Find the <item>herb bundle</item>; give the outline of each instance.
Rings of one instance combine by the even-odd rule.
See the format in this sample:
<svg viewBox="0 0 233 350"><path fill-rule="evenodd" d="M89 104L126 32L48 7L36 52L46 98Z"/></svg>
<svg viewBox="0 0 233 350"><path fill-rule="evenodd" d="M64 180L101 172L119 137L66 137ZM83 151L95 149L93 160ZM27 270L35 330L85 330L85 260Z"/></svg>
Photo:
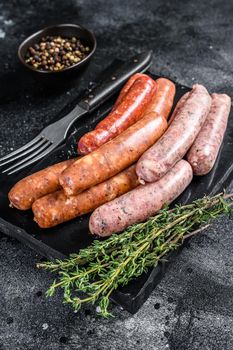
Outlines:
<svg viewBox="0 0 233 350"><path fill-rule="evenodd" d="M227 202L227 199L232 198L233 194L227 195L221 193L212 197L205 197L183 206L177 206L173 209L165 208L156 215L145 222L130 226L127 230L120 234L114 234L109 238L103 241L95 240L90 246L85 249L80 250L78 254L72 254L68 259L42 263L36 266L58 273L58 279L54 281L47 292L47 296L52 296L57 288L62 288L64 292L64 303L70 303L76 311L85 303L95 303L99 306L100 314L105 317L111 316L108 309L111 293L119 287L127 284L132 280L148 270L148 268L156 266L161 259L170 252L174 250L183 243L184 239L201 231L208 226L211 221L222 214L230 212L233 202ZM79 297L81 291L85 295L83 298Z"/></svg>

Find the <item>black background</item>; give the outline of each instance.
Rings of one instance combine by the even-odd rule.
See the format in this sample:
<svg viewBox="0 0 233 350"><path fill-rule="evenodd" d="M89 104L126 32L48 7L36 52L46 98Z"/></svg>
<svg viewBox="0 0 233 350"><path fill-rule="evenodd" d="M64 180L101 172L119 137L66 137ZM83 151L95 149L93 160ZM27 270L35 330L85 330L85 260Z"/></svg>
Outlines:
<svg viewBox="0 0 233 350"><path fill-rule="evenodd" d="M136 52L150 49L154 50L152 73L168 76L188 86L195 82L204 83L210 91L225 92L232 96L232 44L231 40L233 32L232 20L233 4L229 1L222 2L216 1L127 1L40 1L0 1L0 37L6 35L0 41L0 126L0 150L2 155L22 145L36 135L64 106L72 101L85 88L87 83L116 57L127 59ZM232 221L227 218L220 220L204 234L194 238L170 268L164 279L141 310L133 317L117 308L113 310L117 317L111 321L102 320L96 317L94 308L87 308L75 315L69 307L61 305L61 294L51 300L44 300L44 293L52 279L44 272L36 270L35 264L41 257L14 240L1 235L0 276L1 307L0 324L0 349L118 349L169 349L232 349L233 341L232 327L233 323L232 295ZM37 82L29 75L25 73L17 60L16 54L19 43L29 34L47 25L66 22L81 23L96 33L98 48L90 65L83 75L77 79L54 86L44 82Z"/></svg>

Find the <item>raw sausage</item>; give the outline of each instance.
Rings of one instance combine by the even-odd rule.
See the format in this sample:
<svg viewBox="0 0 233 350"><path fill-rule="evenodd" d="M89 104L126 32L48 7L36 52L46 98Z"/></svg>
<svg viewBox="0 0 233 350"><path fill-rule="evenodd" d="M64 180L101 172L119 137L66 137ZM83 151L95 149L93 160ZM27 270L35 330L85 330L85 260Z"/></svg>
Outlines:
<svg viewBox="0 0 233 350"><path fill-rule="evenodd" d="M132 125L143 116L143 112L146 106L150 101L154 93L156 85L154 81L149 77L141 73L136 79L131 78L130 84L124 88L117 101L113 109L107 117L98 124L94 130L84 135L78 142L78 154L87 154L98 148L102 145L115 137Z"/></svg>
<svg viewBox="0 0 233 350"><path fill-rule="evenodd" d="M97 150L73 163L73 164L60 175L60 183L65 192L68 196L77 194L92 186L102 182L118 173L133 163L163 134L167 127L167 123L165 119L155 113L150 113L129 128L117 137L102 146Z"/></svg>
<svg viewBox="0 0 233 350"><path fill-rule="evenodd" d="M213 167L219 151L224 135L226 129L231 106L231 99L228 95L222 94L217 94L215 93L211 95L212 99L212 103L210 111L202 128L192 146L187 155L187 160L191 165L193 169L194 174L199 176L207 174Z"/></svg>
<svg viewBox="0 0 233 350"><path fill-rule="evenodd" d="M151 112L155 112L161 115L166 119L168 119L168 117L172 108L174 100L176 90L175 85L173 82L165 78L160 78L155 81L156 86L156 90L151 100L146 109L144 114L147 114ZM114 107L118 105L122 98L126 93L129 89L129 88L135 80L136 76L142 76L143 74L138 73L136 74L130 78L125 86L122 90L114 106Z"/></svg>
<svg viewBox="0 0 233 350"><path fill-rule="evenodd" d="M192 180L192 169L188 162L184 160L180 160L163 178L156 182L140 186L116 199L97 208L91 215L89 223L89 228L91 233L101 236L108 236L113 233L120 232L127 228L130 225L143 221L157 213L162 208L165 203L169 204L182 193Z"/></svg>
<svg viewBox="0 0 233 350"><path fill-rule="evenodd" d="M126 83L121 90L117 99L113 107L114 110L120 103L126 95L133 84L138 78L145 77L145 74L141 73L137 73L132 76L131 77Z"/></svg>
<svg viewBox="0 0 233 350"><path fill-rule="evenodd" d="M167 121L163 117L158 115L155 113L150 113L130 127L117 137L102 146L97 150L88 155L87 155L76 161L60 175L60 183L65 192L68 196L77 194L115 175L132 164L153 144L157 141L159 137L163 134L167 127Z"/></svg>
<svg viewBox="0 0 233 350"><path fill-rule="evenodd" d="M99 123L94 130L84 135L78 142L78 154L87 154L95 150L105 143L114 138L129 127L142 118L145 109L154 94L156 86L155 81L146 75L141 74L132 84L129 88L127 92L113 109L108 116Z"/></svg>
<svg viewBox="0 0 233 350"><path fill-rule="evenodd" d="M164 78L160 78L155 81L156 83L156 91L151 101L147 107L145 113L146 114L150 112L155 112L161 115L166 119L168 119L170 113L173 105L175 93L176 91L175 84L169 80Z"/></svg>
<svg viewBox="0 0 233 350"><path fill-rule="evenodd" d="M99 206L129 191L134 188L139 184L135 170L135 165L132 166L104 182L93 187L75 196L69 197L65 197L64 191L59 191L47 195L39 199L34 202L32 208L34 215L34 219L41 228L45 228L52 227L69 220L92 211Z"/></svg>
<svg viewBox="0 0 233 350"><path fill-rule="evenodd" d="M189 95L189 92L186 93L181 97L177 103L173 112L171 116L168 121L168 125L172 124L171 123L179 112L180 112L181 108L183 108L184 105Z"/></svg>
<svg viewBox="0 0 233 350"><path fill-rule="evenodd" d="M211 98L206 89L200 85L194 85L193 88L184 104L178 112L164 135L146 152L142 156L139 160L136 167L136 171L141 183L157 181L184 156L194 141L204 123L210 109L211 103Z"/></svg>
<svg viewBox="0 0 233 350"><path fill-rule="evenodd" d="M58 178L62 171L72 164L77 158L75 159L67 160L51 166L47 168L37 172L24 178L15 184L10 191L8 195L11 206L15 207L21 210L26 210L31 208L33 202L37 199L49 193L51 193L61 188Z"/></svg>

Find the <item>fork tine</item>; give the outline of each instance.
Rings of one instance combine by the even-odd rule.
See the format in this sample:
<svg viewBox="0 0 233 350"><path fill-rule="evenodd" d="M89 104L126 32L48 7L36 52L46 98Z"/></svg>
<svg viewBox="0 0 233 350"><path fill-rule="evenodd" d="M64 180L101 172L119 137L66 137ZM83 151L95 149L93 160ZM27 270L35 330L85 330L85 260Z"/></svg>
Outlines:
<svg viewBox="0 0 233 350"><path fill-rule="evenodd" d="M48 141L45 143L38 149L36 151L32 153L27 157L14 164L8 168L3 170L2 173L6 173L7 171L7 173L11 170L26 162L28 160L30 160L34 158L34 156L35 156L40 153L52 143L49 141Z"/></svg>
<svg viewBox="0 0 233 350"><path fill-rule="evenodd" d="M40 147L38 146L44 145L42 144L46 142L46 140L42 138L41 141L39 141L36 143L31 147L27 149L23 152L16 155L15 157L8 159L2 163L0 163L0 167L5 165L16 160L17 159L30 153L34 150L38 148Z"/></svg>
<svg viewBox="0 0 233 350"><path fill-rule="evenodd" d="M42 136L39 133L39 135L29 142L23 146L1 158L0 157L0 162L13 156L16 155L21 152L25 150L29 147L33 145L38 141L39 141Z"/></svg>
<svg viewBox="0 0 233 350"><path fill-rule="evenodd" d="M55 149L57 145L55 144L53 144L43 152L41 153L36 157L32 159L20 166L13 170L9 172L8 171L8 175L10 175L30 165L39 160L45 156L54 149Z"/></svg>

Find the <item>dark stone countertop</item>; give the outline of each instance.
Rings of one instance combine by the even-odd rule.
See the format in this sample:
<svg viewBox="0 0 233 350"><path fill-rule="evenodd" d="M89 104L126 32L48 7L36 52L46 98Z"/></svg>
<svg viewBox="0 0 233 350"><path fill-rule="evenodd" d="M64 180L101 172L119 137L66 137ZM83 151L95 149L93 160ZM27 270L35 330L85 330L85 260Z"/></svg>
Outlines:
<svg viewBox="0 0 233 350"><path fill-rule="evenodd" d="M76 0L71 1L27 0L2 0L0 4L0 155L19 147L36 135L46 123L54 117L65 105L73 100L91 79L116 57L127 58L137 52L149 49L154 49L154 58L151 70L155 73L167 76L189 86L196 82L204 84L210 91L225 92L232 96L233 74L233 48L232 44L233 28L233 3L229 1L190 1L134 0L130 1ZM46 272L37 270L35 265L42 257L15 240L0 234L0 350L38 350L75 350L80 349L91 350L140 349L157 350L233 350L233 306L232 299L233 277L233 242L232 237L233 221L223 217L201 235L194 237L168 270L165 277L137 314L133 316L114 306L115 319L106 320L96 317L95 308L85 308L76 314L67 306L61 304L61 293L49 300L43 296L52 279ZM85 73L78 82L68 82L61 87L52 88L35 82L32 78L25 75L17 60L16 54L19 43L29 34L47 25L64 22L76 22L88 27L96 33L98 46L95 56Z"/></svg>

